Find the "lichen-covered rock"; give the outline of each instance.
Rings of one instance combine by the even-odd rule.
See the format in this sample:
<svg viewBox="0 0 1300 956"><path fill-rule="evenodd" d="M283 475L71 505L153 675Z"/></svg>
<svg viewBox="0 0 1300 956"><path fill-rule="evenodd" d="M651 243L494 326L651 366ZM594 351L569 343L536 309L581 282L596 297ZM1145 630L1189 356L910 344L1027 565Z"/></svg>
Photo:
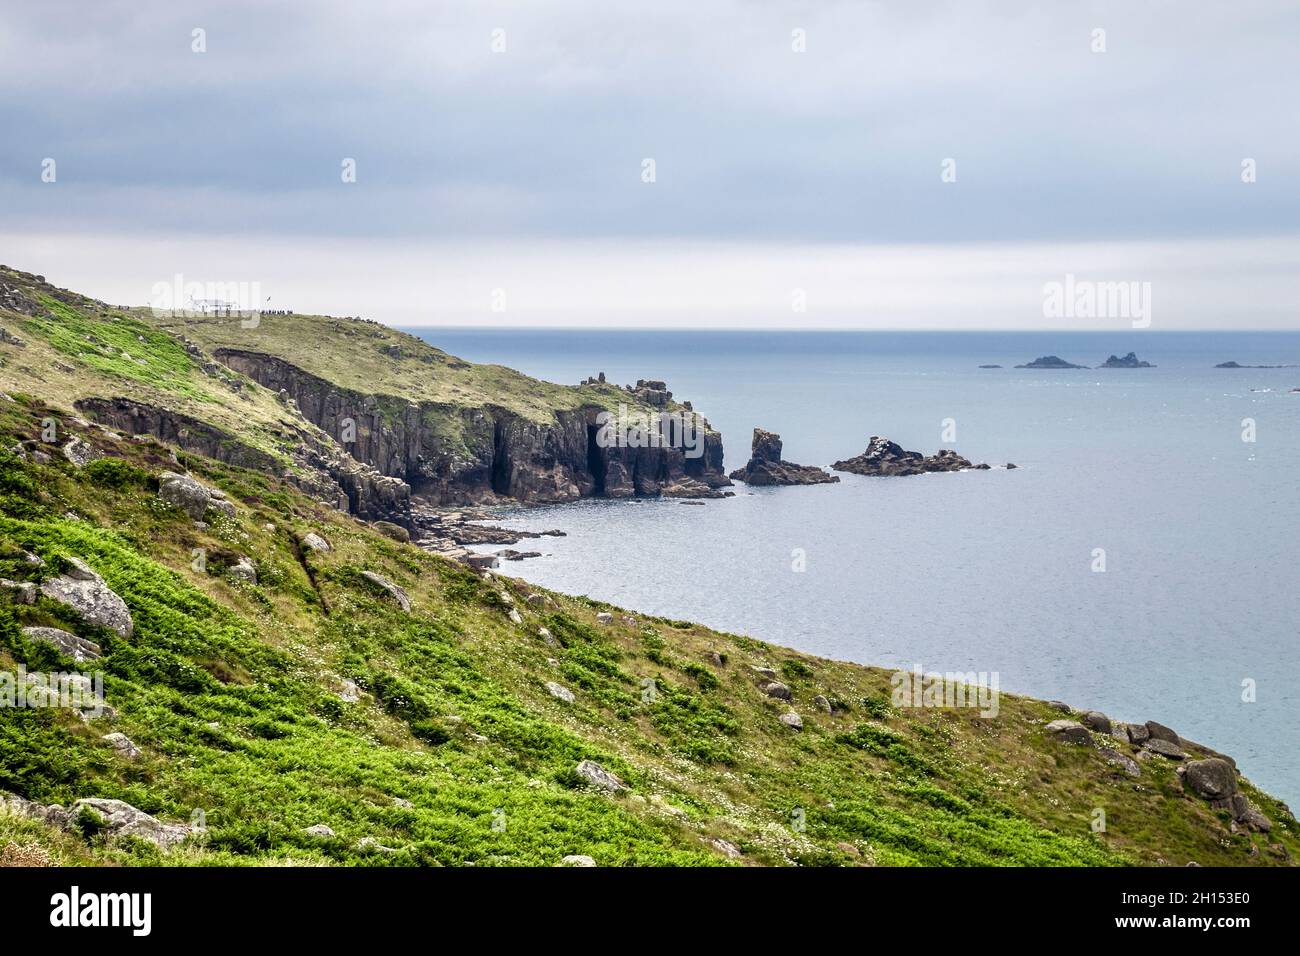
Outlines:
<svg viewBox="0 0 1300 956"><path fill-rule="evenodd" d="M1184 779L1188 786L1199 796L1207 800L1222 800L1231 797L1236 791L1236 770L1226 761L1218 758L1201 759L1186 762Z"/></svg>
<svg viewBox="0 0 1300 956"><path fill-rule="evenodd" d="M77 800L68 810L69 822L76 821L83 812L92 815L110 838L135 837L145 840L165 849L184 841L192 831L189 825L163 823L146 813L120 800L95 798Z"/></svg>
<svg viewBox="0 0 1300 956"><path fill-rule="evenodd" d="M576 700L573 692L564 686L554 682L547 682L545 686L548 692L554 697L567 703L572 703Z"/></svg>
<svg viewBox="0 0 1300 956"><path fill-rule="evenodd" d="M779 718L780 722L795 730L803 730L803 721L799 714L793 711L782 714Z"/></svg>
<svg viewBox="0 0 1300 956"><path fill-rule="evenodd" d="M45 596L70 608L86 623L107 628L125 639L133 634L133 620L123 599L112 591L98 574L79 558L70 558L71 569L66 573L46 580L41 586L41 591Z"/></svg>
<svg viewBox="0 0 1300 956"><path fill-rule="evenodd" d="M559 867L595 867L596 864L593 858L587 855L577 854L573 854L564 856L557 865Z"/></svg>
<svg viewBox="0 0 1300 956"><path fill-rule="evenodd" d="M363 571L361 576L386 592L398 605L405 612L410 612L412 605L409 597L404 589L378 574L370 571Z"/></svg>
<svg viewBox="0 0 1300 956"><path fill-rule="evenodd" d="M1135 777L1140 776L1141 771L1137 762L1132 758L1113 749L1105 748L1099 751L1100 755L1110 764L1117 766L1130 776Z"/></svg>
<svg viewBox="0 0 1300 956"><path fill-rule="evenodd" d="M1060 719L1049 722L1045 727L1046 731L1057 739L1061 741L1073 744L1087 744L1091 743L1091 737L1086 727L1076 721L1064 719Z"/></svg>
<svg viewBox="0 0 1300 956"><path fill-rule="evenodd" d="M111 745L115 751L125 758L132 761L137 760L142 754L141 750L125 733L115 732L105 735L102 739Z"/></svg>
<svg viewBox="0 0 1300 956"><path fill-rule="evenodd" d="M159 477L159 497L162 501L183 511L192 519L196 521L202 520L207 512L212 501L211 493L207 487L192 477L172 472L163 472Z"/></svg>
<svg viewBox="0 0 1300 956"><path fill-rule="evenodd" d="M303 829L301 832L306 835L320 839L327 839L335 836L335 830L324 824L316 824Z"/></svg>
<svg viewBox="0 0 1300 956"><path fill-rule="evenodd" d="M243 555L238 562L227 570L227 576L236 581L254 585L258 584L258 574L256 568L251 559Z"/></svg>
<svg viewBox="0 0 1300 956"><path fill-rule="evenodd" d="M1084 713L1081 718L1081 722L1094 731L1105 734L1110 734L1112 729L1110 720L1104 713L1093 710Z"/></svg>
<svg viewBox="0 0 1300 956"><path fill-rule="evenodd" d="M301 540L301 545L303 549L316 552L328 552L332 550L331 546L325 538L314 532L308 532Z"/></svg>
<svg viewBox="0 0 1300 956"><path fill-rule="evenodd" d="M403 543L409 543L411 539L410 533L406 528L391 522L383 520L372 522L372 527L381 534L393 540Z"/></svg>
<svg viewBox="0 0 1300 956"><path fill-rule="evenodd" d="M1164 738L1152 737L1145 745L1145 750L1173 760L1183 760L1186 754L1179 745L1171 742Z"/></svg>
<svg viewBox="0 0 1300 956"><path fill-rule="evenodd" d="M778 681L771 681L762 686L763 692L770 698L785 700L792 700L792 690L785 684Z"/></svg>
<svg viewBox="0 0 1300 956"><path fill-rule="evenodd" d="M1163 740L1178 745L1182 744L1179 736L1175 731L1168 727L1153 721L1147 721L1145 725L1151 739L1156 739Z"/></svg>
<svg viewBox="0 0 1300 956"><path fill-rule="evenodd" d="M60 653L79 662L100 658L102 654L100 645L59 628L34 626L22 628L22 634L30 640L39 641L53 645Z"/></svg>
<svg viewBox="0 0 1300 956"><path fill-rule="evenodd" d="M77 467L82 467L91 462L103 456L89 443L78 437L72 437L61 449L64 458Z"/></svg>
<svg viewBox="0 0 1300 956"><path fill-rule="evenodd" d="M627 785L617 775L592 760L583 760L576 766L575 771L579 777L595 787L612 792L627 790Z"/></svg>

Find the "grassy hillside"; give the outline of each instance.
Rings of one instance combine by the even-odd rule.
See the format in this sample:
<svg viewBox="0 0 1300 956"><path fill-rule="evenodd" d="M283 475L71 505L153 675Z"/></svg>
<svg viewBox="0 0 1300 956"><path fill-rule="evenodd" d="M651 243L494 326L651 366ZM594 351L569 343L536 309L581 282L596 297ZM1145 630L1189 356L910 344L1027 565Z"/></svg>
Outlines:
<svg viewBox="0 0 1300 956"><path fill-rule="evenodd" d="M170 824L202 818L207 826L167 852L141 839L110 840L90 818L62 830L0 806L0 863L480 865L552 865L575 853L600 864L1086 865L1285 864L1300 848L1291 811L1243 782L1241 788L1273 824L1269 835L1246 830L1185 789L1170 760L1144 759L1135 778L1106 760L1099 747L1135 752L1111 736L1094 735L1093 746L1066 745L1044 731L1061 714L1043 702L1003 695L996 719L965 709L900 709L890 705L890 672L810 657L745 636L639 615L479 573L393 540L299 492L286 475L295 443L327 440L266 390L204 357L219 347L262 348L340 386L462 407L488 402L543 414L579 400L579 389L545 385L498 366L473 366L375 324L309 317L266 317L261 330L241 330L236 321L159 323L0 269L0 673L102 670L111 714L88 721L69 709L0 709L0 790L48 806L90 797L119 799ZM181 411L271 455L277 466L248 471L149 439L118 435L78 418L72 404L84 396L124 397ZM82 559L126 602L135 624L129 638L92 625L47 596L25 604L17 595L63 574ZM159 497L159 474L186 470L235 505L233 517L210 510L201 523ZM101 645L103 658L78 665L22 629L54 626ZM592 760L626 782L616 793L592 786L577 769ZM760 667L790 687L789 702L765 695ZM89 464L73 464L62 449L74 437L92 447ZM403 587L412 605L405 611L368 573ZM130 755L103 738L124 733L141 752ZM580 398L627 396L620 390L585 387ZM302 546L308 532L328 540L328 552ZM1105 810L1105 832L1093 832L1095 810ZM332 837L302 832L323 823ZM803 729L781 722L793 710ZM53 419L58 440L43 440Z"/></svg>
<svg viewBox="0 0 1300 956"><path fill-rule="evenodd" d="M1300 851L1291 814L1262 793L1247 791L1275 824L1272 835L1229 834L1226 814L1184 793L1171 762L1145 761L1139 779L1127 777L1094 750L1045 739L1043 724L1058 715L1042 702L1003 696L1000 716L986 721L967 711L898 711L890 706L888 672L828 661L681 622L615 614L613 625L597 624L598 603L539 591L504 578L488 579L321 508L275 478L185 456L181 463L236 504L236 515L201 527L156 496L157 471L174 467L164 446L70 425L105 457L80 469L56 455L47 465L0 450L0 578L34 581L58 572L69 557L82 557L126 600L136 624L130 639L87 626L57 603L0 604L0 670L85 670L21 634L20 626L53 625L99 642L113 718L87 722L61 710L0 711L0 788L49 805L94 795L121 799L164 820L184 822L203 809L208 829L165 855L151 844L55 830L11 814L0 814L0 848L68 863L554 864L567 854L588 854L599 864L968 864L1277 863L1270 841ZM37 436L39 420L60 413L33 396L0 399L0 447ZM593 760L622 777L630 789L613 795L593 789L574 773L581 760ZM794 689L791 704L770 700L757 688L754 666L771 667ZM414 606L406 614L361 574L374 571L405 588ZM125 732L144 753L128 761L101 738L111 730ZM243 555L253 559L259 583L237 583L224 573ZM309 530L326 537L332 552L305 551L296 542ZM801 732L777 720L791 706L804 717ZM573 704L551 696L548 680L572 690ZM1107 832L1091 832L1091 813L1106 809ZM337 835L318 839L300 831L323 822ZM813 706L816 694L837 702L834 715ZM341 699L347 679L360 686L359 700ZM191 566L196 548L207 553L205 570ZM396 852L356 847L366 837Z"/></svg>

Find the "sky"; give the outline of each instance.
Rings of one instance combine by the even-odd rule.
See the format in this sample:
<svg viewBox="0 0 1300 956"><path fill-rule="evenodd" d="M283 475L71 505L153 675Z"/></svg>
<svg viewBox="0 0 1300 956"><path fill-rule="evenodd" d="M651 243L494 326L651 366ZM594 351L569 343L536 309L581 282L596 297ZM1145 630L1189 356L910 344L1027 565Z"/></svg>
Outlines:
<svg viewBox="0 0 1300 956"><path fill-rule="evenodd" d="M110 0L0 1L0 261L118 304L146 304L173 281L237 284L268 307L375 318L392 324L934 328L1300 328L1300 3L1261 0L1224 4L1178 0L835 3L739 0L632 2L178 2L160 6ZM1072 290L1128 283L1143 308L1048 310L1048 289L1067 282Z"/></svg>

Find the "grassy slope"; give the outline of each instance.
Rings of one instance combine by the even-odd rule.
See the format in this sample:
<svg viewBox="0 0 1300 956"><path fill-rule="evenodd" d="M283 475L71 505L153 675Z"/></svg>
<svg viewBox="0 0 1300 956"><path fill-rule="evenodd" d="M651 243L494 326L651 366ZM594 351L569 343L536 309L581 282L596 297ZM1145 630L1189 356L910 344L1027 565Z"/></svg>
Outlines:
<svg viewBox="0 0 1300 956"><path fill-rule="evenodd" d="M553 864L567 853L586 853L602 865L729 863L710 843L720 837L741 847L745 862L921 864L1279 863L1263 836L1228 833L1226 815L1184 795L1170 763L1147 761L1137 781L1108 766L1095 750L1046 742L1041 725L1057 715L1041 702L1003 695L1000 717L984 721L966 711L895 711L888 706L889 672L815 658L682 622L648 619L600 627L595 603L554 593L542 608L525 602L531 587L504 579L488 582L464 568L380 536L345 516L323 510L275 479L183 455L184 464L238 502L239 516L202 530L155 498L150 477L169 465L166 448L71 427L118 461L77 470L61 459L42 467L0 452L0 578L52 573L64 556L84 556L128 602L137 625L131 640L92 632L54 605L0 606L0 669L78 669L20 635L21 624L58 624L103 644L107 696L118 718L88 725L61 711L0 712L0 787L50 804L93 795L122 798L167 820L187 821L195 807L206 811L207 837L168 855L175 863ZM0 846L33 847L59 862L160 862L159 851L142 844L106 846L0 814ZM0 449L32 436L51 408L23 395L0 403ZM750 664L776 667L791 686L806 729L793 732L776 720L784 708L758 692ZM613 797L583 788L572 770L580 759L595 759L627 779L631 792ZM376 570L408 589L415 609L404 615L359 577L360 570ZM1249 789L1292 854L1300 851L1295 822L1284 807ZM128 764L98 738L111 729L125 731L146 753ZM260 584L233 584L219 574L239 554L253 557ZM324 533L336 550L301 560L293 542L308 529ZM346 677L365 688L360 702L344 704L337 695ZM339 836L320 842L297 832L314 823L328 823ZM544 690L549 679L573 689L577 703L563 704ZM848 705L832 717L812 706L818 693ZM355 841L369 835L398 853L358 852ZM500 592L513 594L525 625L511 625ZM20 558L25 547L51 565L38 573ZM1090 832L1091 812L1106 809L1107 833ZM191 570L194 548L208 550L207 572ZM541 625L564 645L551 649L536 636ZM645 678L656 683L655 700L642 699Z"/></svg>

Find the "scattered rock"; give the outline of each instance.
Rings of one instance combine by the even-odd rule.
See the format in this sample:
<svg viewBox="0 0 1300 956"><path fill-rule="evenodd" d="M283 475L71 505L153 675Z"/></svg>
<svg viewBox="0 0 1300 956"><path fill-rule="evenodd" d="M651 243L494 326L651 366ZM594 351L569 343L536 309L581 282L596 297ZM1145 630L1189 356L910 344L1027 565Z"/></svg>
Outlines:
<svg viewBox="0 0 1300 956"><path fill-rule="evenodd" d="M763 691L768 697L777 699L788 700L792 700L792 693L790 688L782 682L776 681L771 681L762 686Z"/></svg>
<svg viewBox="0 0 1300 956"><path fill-rule="evenodd" d="M159 477L159 498L164 502L180 509L196 521L202 520L209 508L213 499L210 490L194 478L173 472L163 472Z"/></svg>
<svg viewBox="0 0 1300 956"><path fill-rule="evenodd" d="M308 532L301 540L301 546L307 550L317 552L330 552L332 548L328 541L320 535L314 532Z"/></svg>
<svg viewBox="0 0 1300 956"><path fill-rule="evenodd" d="M132 761L137 760L142 754L141 750L126 734L119 732L114 732L101 737L104 741L108 743L120 754L125 758Z"/></svg>
<svg viewBox="0 0 1300 956"><path fill-rule="evenodd" d="M86 623L107 628L126 639L133 634L133 621L125 602L107 586L103 579L80 558L68 558L72 568L65 574L46 580L41 586L41 591L45 596L70 608Z"/></svg>
<svg viewBox="0 0 1300 956"><path fill-rule="evenodd" d="M332 828L324 824L316 824L303 829L301 832L306 835L316 838L331 838L336 835Z"/></svg>
<svg viewBox="0 0 1300 956"><path fill-rule="evenodd" d="M1150 738L1163 740L1175 744L1181 744L1181 740L1175 731L1168 727L1153 721L1147 721L1145 726L1149 734Z"/></svg>
<svg viewBox="0 0 1300 956"><path fill-rule="evenodd" d="M233 580L254 585L258 584L258 576L256 568L251 559L246 556L241 556L238 562L227 570L227 576Z"/></svg>
<svg viewBox="0 0 1300 956"><path fill-rule="evenodd" d="M575 768L576 773L591 785L612 792L616 792L628 789L626 784L615 774L593 761L583 760Z"/></svg>
<svg viewBox="0 0 1300 956"><path fill-rule="evenodd" d="M803 719L795 712L791 711L780 715L779 719L783 724L796 730L803 730Z"/></svg>
<svg viewBox="0 0 1300 956"><path fill-rule="evenodd" d="M547 628L543 627L539 627L538 631L538 635L546 645L554 647L554 646L558 646L558 642Z"/></svg>
<svg viewBox="0 0 1300 956"><path fill-rule="evenodd" d="M544 604L544 595L537 593L532 593L527 596L526 600L529 605L536 606L540 606Z"/></svg>
<svg viewBox="0 0 1300 956"><path fill-rule="evenodd" d="M26 605L35 604L39 590L35 584L28 582L20 582L7 579L0 579L0 590L9 594L12 601L17 604Z"/></svg>
<svg viewBox="0 0 1300 956"><path fill-rule="evenodd" d="M1151 738L1145 745L1146 750L1172 760L1181 760L1185 757L1185 753L1179 745L1162 738Z"/></svg>
<svg viewBox="0 0 1300 956"><path fill-rule="evenodd" d="M22 632L28 639L52 644L60 653L79 662L100 658L102 654L100 645L60 629L51 627L23 627Z"/></svg>
<svg viewBox="0 0 1300 956"><path fill-rule="evenodd" d="M814 705L823 711L828 714L834 712L830 700L823 695L816 695L813 700Z"/></svg>
<svg viewBox="0 0 1300 956"><path fill-rule="evenodd" d="M355 851L363 853L373 852L374 853L389 854L398 853L396 849L380 844L376 838L372 837L362 837L355 845Z"/></svg>
<svg viewBox="0 0 1300 956"><path fill-rule="evenodd" d="M1047 701L1049 707L1063 713L1070 713L1073 709L1067 704L1059 700Z"/></svg>
<svg viewBox="0 0 1300 956"><path fill-rule="evenodd" d="M565 687L555 682L547 682L545 686L548 692L554 697L568 703L574 703L575 697L572 691Z"/></svg>
<svg viewBox="0 0 1300 956"><path fill-rule="evenodd" d="M1118 766L1127 774L1134 777L1140 776L1140 768L1137 762L1128 756L1110 748L1103 748L1099 752L1108 763Z"/></svg>
<svg viewBox="0 0 1300 956"><path fill-rule="evenodd" d="M345 679L339 695L340 700L346 703L357 703L360 699L360 690L358 685L354 679Z"/></svg>
<svg viewBox="0 0 1300 956"><path fill-rule="evenodd" d="M83 812L95 817L104 831L110 838L135 837L151 842L163 849L167 849L185 840L192 831L188 825L162 823L146 813L120 800L95 798L86 798L74 802L67 812L67 819L74 823Z"/></svg>
<svg viewBox="0 0 1300 956"><path fill-rule="evenodd" d="M1244 794L1234 793L1228 800L1228 806L1235 822L1241 823L1258 832L1271 832L1271 822Z"/></svg>
<svg viewBox="0 0 1300 956"><path fill-rule="evenodd" d="M387 592L404 612L410 612L412 607L410 599L404 589L378 574L370 571L363 571L360 576Z"/></svg>
<svg viewBox="0 0 1300 956"><path fill-rule="evenodd" d="M72 437L61 449L64 458L79 468L101 457L100 453L86 441L78 437Z"/></svg>
<svg viewBox="0 0 1300 956"><path fill-rule="evenodd" d="M411 539L410 533L406 528L388 521L380 520L372 523L371 527L386 537L401 543L409 543Z"/></svg>
<svg viewBox="0 0 1300 956"><path fill-rule="evenodd" d="M1132 744L1136 746L1140 746L1150 739L1150 732L1145 724L1128 724L1125 728L1128 740Z"/></svg>
<svg viewBox="0 0 1300 956"><path fill-rule="evenodd" d="M742 854L739 848L733 844L720 838L715 838L710 841L712 846L726 857L733 859L741 858Z"/></svg>
<svg viewBox="0 0 1300 956"><path fill-rule="evenodd" d="M1200 760L1191 760L1186 763L1184 780L1194 793L1206 800L1226 800L1236 793L1236 772L1234 767L1226 761L1218 758L1211 758Z"/></svg>
<svg viewBox="0 0 1300 956"><path fill-rule="evenodd" d="M613 614L606 612L601 612L596 615L597 622L603 625L608 625L613 623Z"/></svg>
<svg viewBox="0 0 1300 956"><path fill-rule="evenodd" d="M524 623L522 616L518 610L514 608L511 608L508 614L508 618L513 624L520 625Z"/></svg>
<svg viewBox="0 0 1300 956"><path fill-rule="evenodd" d="M413 802L407 799L399 797L394 797L393 802L394 806L406 809L413 809L415 805Z"/></svg>
<svg viewBox="0 0 1300 956"><path fill-rule="evenodd" d="M595 867L596 864L593 858L587 855L574 854L563 857L557 866L562 867Z"/></svg>
<svg viewBox="0 0 1300 956"><path fill-rule="evenodd" d="M1081 718L1082 723L1094 731L1105 734L1110 734L1112 729L1110 720L1105 714L1095 710L1085 712Z"/></svg>
<svg viewBox="0 0 1300 956"><path fill-rule="evenodd" d="M1073 744L1091 744L1091 737L1086 727L1077 721L1062 719L1058 719L1047 724L1045 729L1048 733L1053 735L1059 740Z"/></svg>

